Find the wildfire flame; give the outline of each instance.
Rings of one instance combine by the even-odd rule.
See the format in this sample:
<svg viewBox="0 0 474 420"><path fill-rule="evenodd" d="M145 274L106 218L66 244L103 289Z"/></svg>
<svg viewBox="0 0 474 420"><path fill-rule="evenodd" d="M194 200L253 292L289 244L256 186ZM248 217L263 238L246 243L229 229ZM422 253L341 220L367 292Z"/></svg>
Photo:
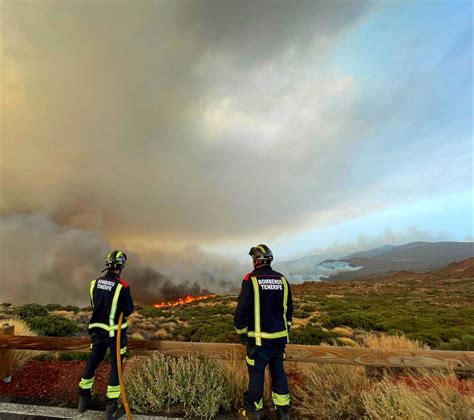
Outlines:
<svg viewBox="0 0 474 420"><path fill-rule="evenodd" d="M159 308L173 307L188 304L192 302L199 301L211 298L217 296L214 294L208 294L206 295L195 296L187 295L186 297L177 299L178 300L164 302L160 303L157 303L153 305L154 307Z"/></svg>

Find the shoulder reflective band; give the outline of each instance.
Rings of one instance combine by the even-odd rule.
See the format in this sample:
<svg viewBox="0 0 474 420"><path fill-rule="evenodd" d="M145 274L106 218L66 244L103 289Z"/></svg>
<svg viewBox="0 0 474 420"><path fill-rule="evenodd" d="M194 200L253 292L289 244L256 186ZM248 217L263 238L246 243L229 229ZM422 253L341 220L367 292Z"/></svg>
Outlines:
<svg viewBox="0 0 474 420"><path fill-rule="evenodd" d="M90 294L91 304L93 308L93 291L96 283L96 279L95 278L92 282L91 280L90 290Z"/></svg>
<svg viewBox="0 0 474 420"><path fill-rule="evenodd" d="M286 331L288 331L287 319L286 315L287 315L288 293L288 285L285 277L283 276L282 275L283 290L284 288L283 304L284 314L283 314L285 326ZM289 337L288 335L287 340L289 343Z"/></svg>
<svg viewBox="0 0 474 420"><path fill-rule="evenodd" d="M236 333L238 334L242 334L247 333L248 329L248 327L244 327L246 328L240 329L235 328Z"/></svg>
<svg viewBox="0 0 474 420"><path fill-rule="evenodd" d="M262 345L261 339L260 310L260 301L259 286L258 281L256 277L252 277L252 280L254 292L254 312L255 334L255 342L258 347Z"/></svg>
<svg viewBox="0 0 474 420"><path fill-rule="evenodd" d="M111 309L109 317L109 324L110 328L109 335L110 337L114 337L115 333L114 332L114 321L116 313L118 300L119 298L120 292L122 288L123 287L121 283L118 283L113 297Z"/></svg>

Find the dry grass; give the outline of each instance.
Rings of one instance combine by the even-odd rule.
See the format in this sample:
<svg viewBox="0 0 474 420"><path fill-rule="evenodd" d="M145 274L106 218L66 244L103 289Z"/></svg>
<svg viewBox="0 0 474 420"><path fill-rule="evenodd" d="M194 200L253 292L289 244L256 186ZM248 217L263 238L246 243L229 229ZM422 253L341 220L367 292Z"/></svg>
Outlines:
<svg viewBox="0 0 474 420"><path fill-rule="evenodd" d="M338 336L337 341L346 346L357 347L358 347L358 343L350 338L348 337L339 337Z"/></svg>
<svg viewBox="0 0 474 420"><path fill-rule="evenodd" d="M331 331L339 336L346 337L351 337L354 335L354 331L351 328L347 327L336 327L331 330Z"/></svg>
<svg viewBox="0 0 474 420"><path fill-rule="evenodd" d="M21 350L12 350L13 357L13 369L16 370L22 367L26 363L38 354L40 352ZM13 318L13 319L2 320L3 325L7 323L14 326L14 331L15 335L34 336L38 335L31 330L23 320Z"/></svg>
<svg viewBox="0 0 474 420"><path fill-rule="evenodd" d="M360 390L368 387L369 383L364 368L351 366L326 364L316 364L312 365L299 363L291 368L290 375L296 374L294 379L290 385L294 408L298 419L354 419L361 418L365 412L360 396Z"/></svg>
<svg viewBox="0 0 474 420"><path fill-rule="evenodd" d="M365 412L369 419L378 420L390 418L413 420L469 420L474 418L474 396L472 391L464 393L459 390L459 382L453 377L448 376L436 377L419 377L413 378L411 385L401 382L395 382L388 377L368 390L364 390L361 395Z"/></svg>
<svg viewBox="0 0 474 420"><path fill-rule="evenodd" d="M426 345L417 340L410 340L404 336L380 334L371 333L367 333L358 337L359 341L363 347L377 349L393 350L396 349L424 350L429 350L429 346Z"/></svg>
<svg viewBox="0 0 474 420"><path fill-rule="evenodd" d="M244 361L238 359L234 353L225 360L219 361L219 364L224 371L226 376L228 379L228 393L230 396L232 407L235 410L239 409L243 403L243 394L248 385L248 377L246 365ZM264 404L268 406L271 405L271 378L267 369L265 380Z"/></svg>

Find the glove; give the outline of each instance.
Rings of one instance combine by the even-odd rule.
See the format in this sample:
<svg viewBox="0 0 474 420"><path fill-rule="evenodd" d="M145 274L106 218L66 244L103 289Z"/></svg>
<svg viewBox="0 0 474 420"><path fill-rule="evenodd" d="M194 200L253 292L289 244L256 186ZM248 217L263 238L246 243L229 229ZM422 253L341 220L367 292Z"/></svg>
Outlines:
<svg viewBox="0 0 474 420"><path fill-rule="evenodd" d="M248 343L248 338L246 334L240 334L239 337L240 343L244 345L247 345Z"/></svg>

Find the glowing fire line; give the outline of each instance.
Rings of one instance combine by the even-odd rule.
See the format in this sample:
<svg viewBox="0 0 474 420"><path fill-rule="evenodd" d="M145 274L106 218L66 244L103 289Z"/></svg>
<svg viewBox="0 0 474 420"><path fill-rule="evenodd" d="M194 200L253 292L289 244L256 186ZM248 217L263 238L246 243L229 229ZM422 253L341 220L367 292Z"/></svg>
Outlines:
<svg viewBox="0 0 474 420"><path fill-rule="evenodd" d="M176 306L188 304L192 302L199 301L211 298L217 296L214 294L210 294L206 295L194 296L189 295L183 298L180 298L176 300L172 301L165 302L159 303L154 304L153 306L157 308L174 307Z"/></svg>

